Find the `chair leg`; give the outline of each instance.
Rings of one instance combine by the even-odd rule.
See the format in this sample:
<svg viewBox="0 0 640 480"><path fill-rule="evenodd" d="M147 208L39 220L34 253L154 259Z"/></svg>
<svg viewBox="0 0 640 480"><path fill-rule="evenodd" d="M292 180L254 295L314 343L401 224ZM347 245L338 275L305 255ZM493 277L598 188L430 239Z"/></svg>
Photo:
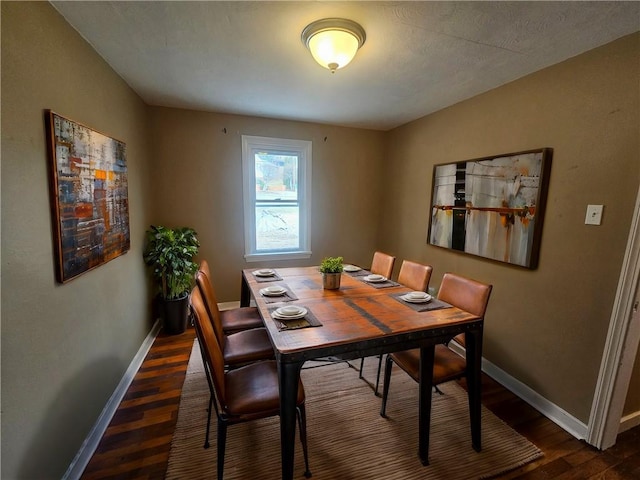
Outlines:
<svg viewBox="0 0 640 480"><path fill-rule="evenodd" d="M379 357L378 369L377 370L376 383L374 393L376 396L380 396L378 391L379 389L380 376L382 365L383 355L382 353Z"/></svg>
<svg viewBox="0 0 640 480"><path fill-rule="evenodd" d="M211 416L213 405L213 394L210 395L210 396L208 408L208 416L206 430L204 448L207 449L210 447L209 438L210 430Z"/></svg>
<svg viewBox="0 0 640 480"><path fill-rule="evenodd" d="M300 432L300 436L302 445L305 464L305 469L304 476L309 479L312 475L309 468L308 453L307 435L306 428L306 409L304 405L302 405L296 408Z"/></svg>
<svg viewBox="0 0 640 480"><path fill-rule="evenodd" d="M386 409L387 399L389 391L390 380L391 376L392 360L391 356L387 355L385 363L384 380L382 402L380 414L383 418L387 418L386 413Z"/></svg>
<svg viewBox="0 0 640 480"><path fill-rule="evenodd" d="M378 390L379 392L379 386L381 369L382 365L383 356L382 354L378 356L379 363L378 361L378 367L375 386L374 393L376 396L380 396ZM365 357L362 357L360 366L359 371L359 379L363 379L363 369Z"/></svg>
<svg viewBox="0 0 640 480"><path fill-rule="evenodd" d="M218 420L217 435L217 480L223 480L224 462L225 455L227 426L224 422Z"/></svg>

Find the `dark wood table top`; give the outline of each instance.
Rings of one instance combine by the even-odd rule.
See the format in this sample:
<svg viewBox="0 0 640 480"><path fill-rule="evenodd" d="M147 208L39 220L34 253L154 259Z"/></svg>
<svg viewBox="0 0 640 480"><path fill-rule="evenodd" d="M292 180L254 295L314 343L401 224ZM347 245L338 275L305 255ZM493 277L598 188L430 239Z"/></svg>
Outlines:
<svg viewBox="0 0 640 480"><path fill-rule="evenodd" d="M354 357L395 350L394 345L401 344L406 348L419 345L421 340L429 336L445 336L449 338L464 331L470 324L483 321L476 316L454 307L418 312L395 299L392 295L410 291L407 287L399 286L377 288L345 272L342 276L341 288L337 290L323 290L322 277L317 267L275 268L282 280L259 282L253 273L257 269L245 269L243 273L244 279L262 315L277 353L294 361L344 353L349 353ZM306 307L323 324L319 327L310 327L293 330L280 330L268 311L282 305L296 305ZM299 299L290 302L268 303L259 292L263 287L285 284Z"/></svg>

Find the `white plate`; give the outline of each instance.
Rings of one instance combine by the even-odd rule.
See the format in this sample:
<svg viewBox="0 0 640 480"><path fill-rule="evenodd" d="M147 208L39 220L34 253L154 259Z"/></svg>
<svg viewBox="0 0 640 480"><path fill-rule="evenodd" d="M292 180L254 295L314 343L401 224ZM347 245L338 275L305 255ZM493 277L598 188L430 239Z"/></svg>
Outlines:
<svg viewBox="0 0 640 480"><path fill-rule="evenodd" d="M418 299L412 298L406 295L403 295L399 297L405 301L409 303L415 303L419 304L431 302L432 298L429 294L426 298L422 299Z"/></svg>
<svg viewBox="0 0 640 480"><path fill-rule="evenodd" d="M414 300L422 300L429 299L430 295L425 292L421 291L413 291L406 294L405 295L405 296Z"/></svg>
<svg viewBox="0 0 640 480"><path fill-rule="evenodd" d="M305 308L293 305L289 305L287 306L281 307L277 309L276 309L275 313L282 316L294 316L306 311L306 309Z"/></svg>
<svg viewBox="0 0 640 480"><path fill-rule="evenodd" d="M353 265L348 265L348 264L343 266L344 271L349 272L356 272L361 270L361 268L357 266Z"/></svg>
<svg viewBox="0 0 640 480"><path fill-rule="evenodd" d="M259 292L264 296L281 296L285 294L286 293L286 289L282 287L278 286L271 286L262 289L261 288Z"/></svg>
<svg viewBox="0 0 640 480"><path fill-rule="evenodd" d="M373 274L372 275L368 275L364 277L363 277L365 281L376 283L383 282L387 281L387 278L381 275Z"/></svg>
<svg viewBox="0 0 640 480"><path fill-rule="evenodd" d="M273 270L269 269L261 269L263 270L258 270L254 272L255 275L261 277L265 277L274 276L275 274L275 272Z"/></svg>
<svg viewBox="0 0 640 480"><path fill-rule="evenodd" d="M273 317L280 320L293 320L303 318L308 312L306 308L300 307L294 307L298 309L298 313L294 314L283 314L279 312L290 307L282 307L275 310L272 314Z"/></svg>

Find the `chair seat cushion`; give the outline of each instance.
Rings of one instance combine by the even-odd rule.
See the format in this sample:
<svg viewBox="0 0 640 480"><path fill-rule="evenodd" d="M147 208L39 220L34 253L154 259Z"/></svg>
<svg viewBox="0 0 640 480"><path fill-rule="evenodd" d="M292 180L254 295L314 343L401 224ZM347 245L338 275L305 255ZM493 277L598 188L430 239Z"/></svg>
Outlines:
<svg viewBox="0 0 640 480"><path fill-rule="evenodd" d="M276 361L269 360L254 363L225 373L225 386L227 402L227 412L232 415L249 415L258 413L265 414L279 411L279 389ZM302 405L305 400L304 386L299 381L297 404Z"/></svg>
<svg viewBox="0 0 640 480"><path fill-rule="evenodd" d="M465 359L446 346L441 344L435 346L433 384L436 385L464 376L466 369L466 363ZM419 371L420 349L412 349L404 351L395 352L390 355L394 362L416 381L419 381Z"/></svg>
<svg viewBox="0 0 640 480"><path fill-rule="evenodd" d="M420 349L411 349L409 350L395 352L390 354L391 359L411 377L417 382L419 379L419 371Z"/></svg>
<svg viewBox="0 0 640 480"><path fill-rule="evenodd" d="M238 332L225 337L225 343L223 351L223 356L225 364L230 365L237 365L261 360L272 359L275 355L267 332L265 328L256 328Z"/></svg>
<svg viewBox="0 0 640 480"><path fill-rule="evenodd" d="M436 345L435 350L435 358L434 367L433 384L435 385L459 378L466 374L466 362L465 358L456 353L445 345Z"/></svg>
<svg viewBox="0 0 640 480"><path fill-rule="evenodd" d="M223 330L226 333L230 333L255 328L263 327L264 324L257 308L255 307L241 307L220 311L220 318Z"/></svg>

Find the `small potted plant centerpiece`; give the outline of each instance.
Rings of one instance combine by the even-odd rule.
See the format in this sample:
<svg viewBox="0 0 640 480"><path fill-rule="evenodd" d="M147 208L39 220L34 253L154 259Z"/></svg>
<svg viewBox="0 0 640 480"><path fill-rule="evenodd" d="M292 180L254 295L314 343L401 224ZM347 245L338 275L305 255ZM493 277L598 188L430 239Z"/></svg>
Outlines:
<svg viewBox="0 0 640 480"><path fill-rule="evenodd" d="M172 229L161 226L151 226L147 233L147 240L143 256L145 263L152 268L153 276L158 285L163 315L163 328L167 334L179 334L185 332L188 316L188 300L189 294L194 284L194 277L199 265L193 261L198 252L199 244L196 233L192 228L186 227Z"/></svg>
<svg viewBox="0 0 640 480"><path fill-rule="evenodd" d="M325 257L320 264L320 271L323 277L323 289L340 289L341 276L343 271L343 257Z"/></svg>

